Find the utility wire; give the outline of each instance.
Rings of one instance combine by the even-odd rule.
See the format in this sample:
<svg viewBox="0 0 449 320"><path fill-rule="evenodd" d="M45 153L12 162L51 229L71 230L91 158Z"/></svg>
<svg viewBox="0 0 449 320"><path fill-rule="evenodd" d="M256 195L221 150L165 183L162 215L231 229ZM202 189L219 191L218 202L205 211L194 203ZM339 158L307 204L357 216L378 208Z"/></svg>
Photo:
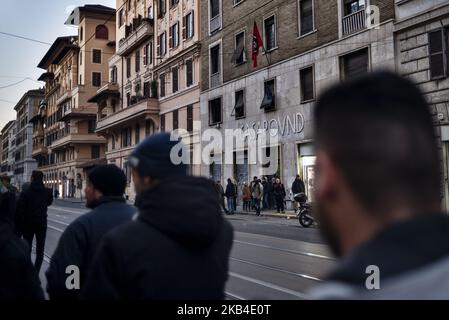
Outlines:
<svg viewBox="0 0 449 320"><path fill-rule="evenodd" d="M1 34L12 37L17 38L34 42L47 45L53 45L50 43L35 39L22 36L15 34L4 32L0 31L0 35Z"/></svg>

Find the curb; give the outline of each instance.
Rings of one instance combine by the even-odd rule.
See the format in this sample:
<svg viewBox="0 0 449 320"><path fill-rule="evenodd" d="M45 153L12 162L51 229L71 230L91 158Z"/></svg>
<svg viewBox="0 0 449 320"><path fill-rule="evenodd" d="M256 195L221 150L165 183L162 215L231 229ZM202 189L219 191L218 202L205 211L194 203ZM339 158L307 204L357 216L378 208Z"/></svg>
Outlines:
<svg viewBox="0 0 449 320"><path fill-rule="evenodd" d="M279 213L270 213L266 212L265 214L262 210L261 215L261 216L266 217L282 218L287 219L297 219L297 218L296 214L291 214L287 213L283 214ZM240 215L249 215L256 216L256 214L252 212L236 211L235 214Z"/></svg>

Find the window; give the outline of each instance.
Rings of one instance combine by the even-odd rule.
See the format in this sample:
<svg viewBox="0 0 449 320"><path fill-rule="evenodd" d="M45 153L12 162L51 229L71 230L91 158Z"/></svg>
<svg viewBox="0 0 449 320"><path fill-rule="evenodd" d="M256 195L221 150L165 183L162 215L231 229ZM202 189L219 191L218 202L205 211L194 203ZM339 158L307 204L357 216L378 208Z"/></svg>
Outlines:
<svg viewBox="0 0 449 320"><path fill-rule="evenodd" d="M221 22L220 1L222 0L209 0L209 18L210 16L209 25L209 32L211 33L221 28Z"/></svg>
<svg viewBox="0 0 449 320"><path fill-rule="evenodd" d="M138 144L140 141L140 125L138 124L136 124L135 131L135 144Z"/></svg>
<svg viewBox="0 0 449 320"><path fill-rule="evenodd" d="M132 137L131 128L129 127L130 128L125 128L121 130L121 144L122 148L132 146Z"/></svg>
<svg viewBox="0 0 449 320"><path fill-rule="evenodd" d="M448 46L448 38L447 33L445 29L440 29L435 31L429 32L428 36L429 40L429 49L430 71L430 75L431 79L437 79L446 78L448 75L448 58L447 54Z"/></svg>
<svg viewBox="0 0 449 320"><path fill-rule="evenodd" d="M95 87L101 87L102 80L101 79L101 73L97 72L93 72L92 75L92 85Z"/></svg>
<svg viewBox="0 0 449 320"><path fill-rule="evenodd" d="M82 66L83 60L82 62L83 58L82 51L80 51L79 56L79 65Z"/></svg>
<svg viewBox="0 0 449 320"><path fill-rule="evenodd" d="M186 61L186 86L188 87L192 85L193 85L193 63L192 59L190 59Z"/></svg>
<svg viewBox="0 0 449 320"><path fill-rule="evenodd" d="M193 105L189 105L188 107L187 105L187 130L188 132L192 132L193 130Z"/></svg>
<svg viewBox="0 0 449 320"><path fill-rule="evenodd" d="M119 27L123 26L124 22L125 18L124 20L124 11L125 10L121 9L118 14L118 17Z"/></svg>
<svg viewBox="0 0 449 320"><path fill-rule="evenodd" d="M179 44L179 23L175 23L174 25L170 27L170 31L169 38L170 48L176 48Z"/></svg>
<svg viewBox="0 0 449 320"><path fill-rule="evenodd" d="M276 48L276 30L275 17L274 15L264 20L265 49L268 51L272 50Z"/></svg>
<svg viewBox="0 0 449 320"><path fill-rule="evenodd" d="M94 120L89 120L88 123L88 133L90 134L95 133L96 127L96 121Z"/></svg>
<svg viewBox="0 0 449 320"><path fill-rule="evenodd" d="M161 132L165 132L165 114L163 114L160 116L161 126Z"/></svg>
<svg viewBox="0 0 449 320"><path fill-rule="evenodd" d="M313 67L311 66L300 70L300 82L301 98L301 102L304 102L309 101L314 99L314 76Z"/></svg>
<svg viewBox="0 0 449 320"><path fill-rule="evenodd" d="M140 49L138 49L135 53L135 71L136 73L140 72Z"/></svg>
<svg viewBox="0 0 449 320"><path fill-rule="evenodd" d="M79 85L82 85L83 84L82 80L82 76L80 73L79 80Z"/></svg>
<svg viewBox="0 0 449 320"><path fill-rule="evenodd" d="M340 67L342 75L342 79L351 79L358 76L365 74L368 70L368 49L366 48L361 50L348 54L340 58Z"/></svg>
<svg viewBox="0 0 449 320"><path fill-rule="evenodd" d="M265 110L265 112L272 111L276 109L275 98L275 79L273 79L264 82L264 97L260 108Z"/></svg>
<svg viewBox="0 0 449 320"><path fill-rule="evenodd" d="M189 39L193 37L194 35L194 12L192 11L184 17L183 22L183 39Z"/></svg>
<svg viewBox="0 0 449 320"><path fill-rule="evenodd" d="M313 7L314 5L313 0L299 0L299 35L301 36L309 33L313 31L314 27L314 20Z"/></svg>
<svg viewBox="0 0 449 320"><path fill-rule="evenodd" d="M174 67L173 69L172 67L172 93L176 93L178 91L179 87L178 71L178 67Z"/></svg>
<svg viewBox="0 0 449 320"><path fill-rule="evenodd" d="M101 64L102 52L100 49L93 49L92 52L92 62L94 63Z"/></svg>
<svg viewBox="0 0 449 320"><path fill-rule="evenodd" d="M126 74L127 78L130 78L131 76L131 57L127 57L126 60Z"/></svg>
<svg viewBox="0 0 449 320"><path fill-rule="evenodd" d="M365 0L344 0L344 15L346 16L359 11L365 9Z"/></svg>
<svg viewBox="0 0 449 320"><path fill-rule="evenodd" d="M211 61L211 74L213 75L219 73L220 73L220 45L217 45L210 49Z"/></svg>
<svg viewBox="0 0 449 320"><path fill-rule="evenodd" d="M144 51L143 62L144 66L147 66L149 63L149 46L151 45L147 44L144 47Z"/></svg>
<svg viewBox="0 0 449 320"><path fill-rule="evenodd" d="M158 36L158 40L157 49L158 56L164 56L166 53L166 34L165 32Z"/></svg>
<svg viewBox="0 0 449 320"><path fill-rule="evenodd" d="M244 1L245 0L234 0L234 6L236 6Z"/></svg>
<svg viewBox="0 0 449 320"><path fill-rule="evenodd" d="M179 114L178 110L174 110L173 113L173 124L172 129L175 130L179 128Z"/></svg>
<svg viewBox="0 0 449 320"><path fill-rule="evenodd" d="M111 70L111 83L116 84L117 82L117 77L118 79L117 72L117 68L115 65Z"/></svg>
<svg viewBox="0 0 449 320"><path fill-rule="evenodd" d="M98 25L96 28L95 35L96 39L101 39L108 40L108 28L104 25Z"/></svg>
<svg viewBox="0 0 449 320"><path fill-rule="evenodd" d="M235 48L234 53L231 61L238 65L244 63L246 59L245 54L245 32L241 32L235 35Z"/></svg>
<svg viewBox="0 0 449 320"><path fill-rule="evenodd" d="M161 74L160 77L160 96L161 98L165 97L165 87L166 83L165 78L165 74Z"/></svg>
<svg viewBox="0 0 449 320"><path fill-rule="evenodd" d="M100 157L100 146L96 145L92 145L94 146L91 146L91 158L94 159L99 159Z"/></svg>
<svg viewBox="0 0 449 320"><path fill-rule="evenodd" d="M144 82L144 87L143 87L144 89L143 90L144 98L150 98L150 82L148 81L146 82Z"/></svg>
<svg viewBox="0 0 449 320"><path fill-rule="evenodd" d="M84 31L83 27L80 27L79 38L80 36L80 41L82 42L83 41L83 37Z"/></svg>
<svg viewBox="0 0 449 320"><path fill-rule="evenodd" d="M166 0L159 0L158 3L158 17L161 18L165 15L166 11Z"/></svg>
<svg viewBox="0 0 449 320"><path fill-rule="evenodd" d="M152 6L149 6L147 12L147 16L149 19L153 19L153 10Z"/></svg>
<svg viewBox="0 0 449 320"><path fill-rule="evenodd" d="M131 102L131 95L129 92L127 93L126 94L127 107L129 107Z"/></svg>
<svg viewBox="0 0 449 320"><path fill-rule="evenodd" d="M221 97L209 101L209 126L216 125L222 122L222 106Z"/></svg>
<svg viewBox="0 0 449 320"><path fill-rule="evenodd" d="M235 92L235 102L234 111L235 119L245 118L245 111L244 90L240 90L240 91Z"/></svg>
<svg viewBox="0 0 449 320"><path fill-rule="evenodd" d="M171 8L175 7L178 3L179 0L170 0L170 8Z"/></svg>

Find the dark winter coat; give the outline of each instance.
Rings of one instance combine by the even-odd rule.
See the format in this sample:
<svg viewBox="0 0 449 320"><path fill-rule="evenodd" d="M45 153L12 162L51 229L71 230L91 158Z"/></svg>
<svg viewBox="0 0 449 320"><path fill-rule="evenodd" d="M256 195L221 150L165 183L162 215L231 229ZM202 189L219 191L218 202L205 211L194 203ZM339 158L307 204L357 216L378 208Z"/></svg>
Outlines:
<svg viewBox="0 0 449 320"><path fill-rule="evenodd" d="M305 187L304 182L300 179L295 179L292 185L292 187L291 189L293 194L305 193Z"/></svg>
<svg viewBox="0 0 449 320"><path fill-rule="evenodd" d="M44 187L45 186L41 183L32 182L29 187L20 194L19 199L17 205L17 219L23 226L28 225L37 225L41 226L47 224L47 208L53 203L53 198L51 190Z"/></svg>
<svg viewBox="0 0 449 320"><path fill-rule="evenodd" d="M0 223L0 301L7 300L43 300L44 296L38 275L31 261L28 247L26 243L14 235L11 226L6 223Z"/></svg>
<svg viewBox="0 0 449 320"><path fill-rule="evenodd" d="M228 183L226 187L225 196L228 198L236 197L237 195L236 190L236 186L232 183Z"/></svg>
<svg viewBox="0 0 449 320"><path fill-rule="evenodd" d="M13 191L9 190L7 192L0 194L0 223L6 223L12 227L13 229L14 225L15 216L16 208L16 195Z"/></svg>
<svg viewBox="0 0 449 320"><path fill-rule="evenodd" d="M137 201L139 212L137 220L131 222L114 230L106 235L96 257L93 267L83 292L83 297L87 299L139 299L190 300L223 299L226 281L228 277L229 257L233 240L233 231L231 226L222 216L215 192L208 179L193 177L183 177L164 180L153 189L141 195Z"/></svg>
<svg viewBox="0 0 449 320"><path fill-rule="evenodd" d="M80 282L81 288L86 280L93 258L102 238L106 233L114 228L131 220L136 210L135 208L127 204L123 198L105 197L94 206L93 210L78 218L67 227L60 239L57 247L52 257L50 266L46 273L47 281L47 291L52 300L59 300L64 299L71 300L78 299L80 290L68 290L65 284L67 277L66 270L67 266L74 265L78 266L80 273Z"/></svg>
<svg viewBox="0 0 449 320"><path fill-rule="evenodd" d="M278 198L284 198L286 194L285 189L283 184L282 183L280 184L274 184L273 189L274 196Z"/></svg>

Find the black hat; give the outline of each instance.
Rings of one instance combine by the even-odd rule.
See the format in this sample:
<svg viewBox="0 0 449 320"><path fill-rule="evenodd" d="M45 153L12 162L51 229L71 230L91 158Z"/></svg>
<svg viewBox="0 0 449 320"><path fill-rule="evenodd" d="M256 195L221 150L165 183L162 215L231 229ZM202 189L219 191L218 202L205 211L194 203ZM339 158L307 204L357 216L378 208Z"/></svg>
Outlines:
<svg viewBox="0 0 449 320"><path fill-rule="evenodd" d="M108 165L102 165L94 167L88 174L88 178L91 184L105 196L123 196L127 184L127 180L125 175L123 171L115 165L110 164Z"/></svg>
<svg viewBox="0 0 449 320"><path fill-rule="evenodd" d="M172 139L170 134L164 133L160 133L151 136L142 141L132 153L129 159L130 165L138 171L141 176L148 176L158 178L164 178L176 176L187 176L187 168L184 162L176 163L181 158L185 158L185 146L177 139ZM171 159L173 155L177 159Z"/></svg>

